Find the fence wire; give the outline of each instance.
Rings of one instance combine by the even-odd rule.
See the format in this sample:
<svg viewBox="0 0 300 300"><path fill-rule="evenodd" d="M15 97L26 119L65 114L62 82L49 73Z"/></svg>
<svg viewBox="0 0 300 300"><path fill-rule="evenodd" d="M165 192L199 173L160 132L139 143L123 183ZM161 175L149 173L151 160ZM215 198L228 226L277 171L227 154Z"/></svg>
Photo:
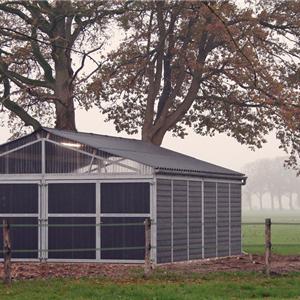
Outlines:
<svg viewBox="0 0 300 300"><path fill-rule="evenodd" d="M271 222L271 236L272 252L276 254L283 255L300 255L300 222ZM246 222L242 224L242 247L244 252L254 254L263 254L265 247L265 223L261 222Z"/></svg>
<svg viewBox="0 0 300 300"><path fill-rule="evenodd" d="M274 253L285 255L300 255L300 223L272 222L271 228L272 244L272 248ZM264 252L265 244L264 235L265 227L265 223L261 222L246 222L242 224L242 250L245 252L255 254L261 254ZM135 227L144 228L145 224L144 222L121 223L100 223L78 224L49 224L44 220L39 220L40 222L36 224L15 224L13 223L9 225L12 232L16 229L21 228L85 228L98 227L102 228L117 227ZM12 249L12 253L40 253L63 252L79 252L102 251L128 251L141 250L145 251L145 245L134 246L114 247L86 248L58 249ZM172 245L160 245L158 249L170 249ZM186 250L187 246L174 247L175 250ZM4 224L0 224L1 231ZM172 226L170 222L168 223L163 223ZM151 226L157 223L151 222ZM152 245L151 249L156 249ZM4 253L1 249L0 253Z"/></svg>

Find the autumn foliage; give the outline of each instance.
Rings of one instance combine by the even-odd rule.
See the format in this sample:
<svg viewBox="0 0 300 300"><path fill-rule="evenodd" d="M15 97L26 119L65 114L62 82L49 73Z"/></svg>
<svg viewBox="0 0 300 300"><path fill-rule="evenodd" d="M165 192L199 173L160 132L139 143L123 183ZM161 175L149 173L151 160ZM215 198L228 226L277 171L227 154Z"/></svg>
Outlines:
<svg viewBox="0 0 300 300"><path fill-rule="evenodd" d="M299 67L300 47L300 1L248 1L241 5L235 1L129 1L101 2L101 6L93 5L89 1L85 8L75 2L69 2L69 9L61 14L67 24L68 16L72 11L71 28L78 27L84 18L87 25L79 30L78 37L85 38L80 49L98 47L100 42L95 38L88 38L91 33L91 29L98 33L98 38L104 28L112 27L121 33L122 39L117 46L93 57L99 64L95 71L83 81L77 78L78 73L74 72L71 63L69 72L73 76L67 78L71 86L67 97L73 110L75 98L78 104L88 109L96 105L107 118L114 123L117 131L125 131L130 134L140 132L144 141L160 145L166 133L170 131L175 135L185 137L188 126L201 135L213 135L217 133L224 133L253 148L262 146L268 133L275 130L282 147L291 154L290 164L296 165L300 148L299 119L300 110L299 95L300 71ZM15 68L19 73L38 74L27 66L32 56L28 54L39 45L44 54L45 59L53 59L53 46L57 41L50 37L52 52L44 45L37 43L25 43L24 49L15 47L14 60L6 62L9 71ZM10 12L6 9L15 5L28 10L22 1L1 3L0 12L6 16ZM37 103L41 106L59 106L61 99L54 89L54 96L56 100L50 99ZM43 26L43 19L37 18L30 12L34 21L30 26L32 34ZM30 2L44 17L46 6ZM39 57L35 55L31 62L40 65L42 73L38 79L45 76ZM44 86L33 89L29 83L29 91L39 92L49 88ZM2 69L2 74L15 84L16 79ZM109 36L103 34L101 42L108 43ZM54 2L43 1L53 10ZM24 63L22 51L26 53L28 60ZM45 114L37 115L42 124ZM63 44L64 49L63 53L68 53L68 47ZM2 30L2 39L8 32ZM52 70L57 65L49 63ZM51 118L55 119L58 115L52 114ZM39 35L45 39L45 32ZM17 103L23 108L23 102ZM61 126L56 122L58 128L67 126ZM28 91L23 88L21 93ZM16 35L10 35L11 40Z"/></svg>

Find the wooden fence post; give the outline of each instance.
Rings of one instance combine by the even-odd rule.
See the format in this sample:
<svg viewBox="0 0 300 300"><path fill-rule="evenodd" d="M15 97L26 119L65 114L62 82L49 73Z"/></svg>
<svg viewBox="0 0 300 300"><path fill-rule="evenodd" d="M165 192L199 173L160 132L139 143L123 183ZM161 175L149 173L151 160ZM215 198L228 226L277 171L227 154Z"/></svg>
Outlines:
<svg viewBox="0 0 300 300"><path fill-rule="evenodd" d="M272 248L271 239L271 219L265 219L265 272L267 276L270 276L270 272L271 254L271 246Z"/></svg>
<svg viewBox="0 0 300 300"><path fill-rule="evenodd" d="M151 247L151 222L148 218L144 220L145 228L145 256L144 273L144 277L148 277L150 275L151 271L151 259L150 255Z"/></svg>
<svg viewBox="0 0 300 300"><path fill-rule="evenodd" d="M4 277L3 279L5 284L10 285L12 280L11 277L11 247L10 232L10 228L9 223L7 219L4 219L3 222L3 243L4 263Z"/></svg>

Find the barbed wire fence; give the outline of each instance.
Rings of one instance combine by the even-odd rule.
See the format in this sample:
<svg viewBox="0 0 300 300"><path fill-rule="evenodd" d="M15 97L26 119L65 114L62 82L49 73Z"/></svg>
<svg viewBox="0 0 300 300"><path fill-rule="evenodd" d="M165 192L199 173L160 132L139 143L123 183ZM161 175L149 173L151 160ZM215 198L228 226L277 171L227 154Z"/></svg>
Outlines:
<svg viewBox="0 0 300 300"><path fill-rule="evenodd" d="M0 251L3 255L4 272L3 277L4 284L10 285L12 281L12 272L11 262L13 254L24 253L34 253L38 254L53 253L72 252L107 251L120 251L141 250L144 254L144 277L149 277L153 268L153 264L151 258L151 226L154 223L147 217L144 222L120 223L113 223L105 224L101 223L97 224L49 224L44 223L36 224L11 224L7 219L3 219L3 224L0 224L0 229L2 226L3 242L3 250ZM43 249L13 249L11 239L11 230L14 228L51 227L58 227L60 228L69 227L73 228L78 227L99 227L97 226L106 227L116 227L123 226L121 227L143 226L145 236L144 241L144 245L136 246L112 247L77 248Z"/></svg>
<svg viewBox="0 0 300 300"><path fill-rule="evenodd" d="M60 252L73 252L106 251L122 251L139 250L144 252L144 276L147 277L150 275L153 268L153 263L151 259L151 249L156 248L151 245L151 226L155 224L147 217L144 222L96 224L98 223L86 224L49 224L45 223L31 224L10 224L7 219L3 219L3 224L0 224L0 230L2 226L3 234L3 248L2 252L4 260L4 272L3 279L5 284L11 284L11 262L13 254L24 253L36 253L40 258L40 254ZM13 249L11 241L11 229L15 228L46 227L50 228L53 227L65 228L70 227L74 228L79 227L99 227L120 227L143 226L145 236L144 241L144 245L122 247L78 248L52 249ZM271 270L271 253L287 255L300 255L300 223L294 223L272 222L271 219L266 219L264 223L260 222L254 222L242 223L242 249L244 253L252 255L255 254L264 255L265 259L265 273L270 276Z"/></svg>
<svg viewBox="0 0 300 300"><path fill-rule="evenodd" d="M242 223L242 248L244 253L251 256L256 254L259 255L264 255L265 273L270 276L272 264L272 254L281 255L285 255L300 256L300 222L274 222L270 219L265 219L265 222L248 222Z"/></svg>

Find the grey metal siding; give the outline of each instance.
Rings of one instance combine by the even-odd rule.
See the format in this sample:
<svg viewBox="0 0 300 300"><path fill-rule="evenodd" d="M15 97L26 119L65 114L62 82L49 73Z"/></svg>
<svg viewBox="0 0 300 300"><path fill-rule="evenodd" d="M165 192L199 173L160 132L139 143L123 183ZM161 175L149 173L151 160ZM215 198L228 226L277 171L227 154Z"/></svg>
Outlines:
<svg viewBox="0 0 300 300"><path fill-rule="evenodd" d="M231 184L230 189L230 195L231 201L230 205L231 211L230 216L231 214L231 229L230 227L231 233L231 255L237 255L241 254L241 185L239 184Z"/></svg>
<svg viewBox="0 0 300 300"><path fill-rule="evenodd" d="M198 181L189 181L189 206L188 204L189 210L189 259L198 259L202 258L202 182Z"/></svg>
<svg viewBox="0 0 300 300"><path fill-rule="evenodd" d="M159 179L157 182L157 262L160 263L171 262L172 258L172 240L171 242L172 228L172 185L171 180L167 180Z"/></svg>
<svg viewBox="0 0 300 300"><path fill-rule="evenodd" d="M216 257L216 182L204 182L204 258Z"/></svg>
<svg viewBox="0 0 300 300"><path fill-rule="evenodd" d="M187 234L188 231L187 226L188 217L187 216L187 181L181 180L174 180L173 183L173 261L183 261L188 259L187 254L187 247L188 243Z"/></svg>
<svg viewBox="0 0 300 300"><path fill-rule="evenodd" d="M230 234L229 229L230 225L229 218L230 214L229 188L229 183L218 183L217 186L217 256L220 257L225 256L229 256L230 252L229 248L230 240Z"/></svg>

